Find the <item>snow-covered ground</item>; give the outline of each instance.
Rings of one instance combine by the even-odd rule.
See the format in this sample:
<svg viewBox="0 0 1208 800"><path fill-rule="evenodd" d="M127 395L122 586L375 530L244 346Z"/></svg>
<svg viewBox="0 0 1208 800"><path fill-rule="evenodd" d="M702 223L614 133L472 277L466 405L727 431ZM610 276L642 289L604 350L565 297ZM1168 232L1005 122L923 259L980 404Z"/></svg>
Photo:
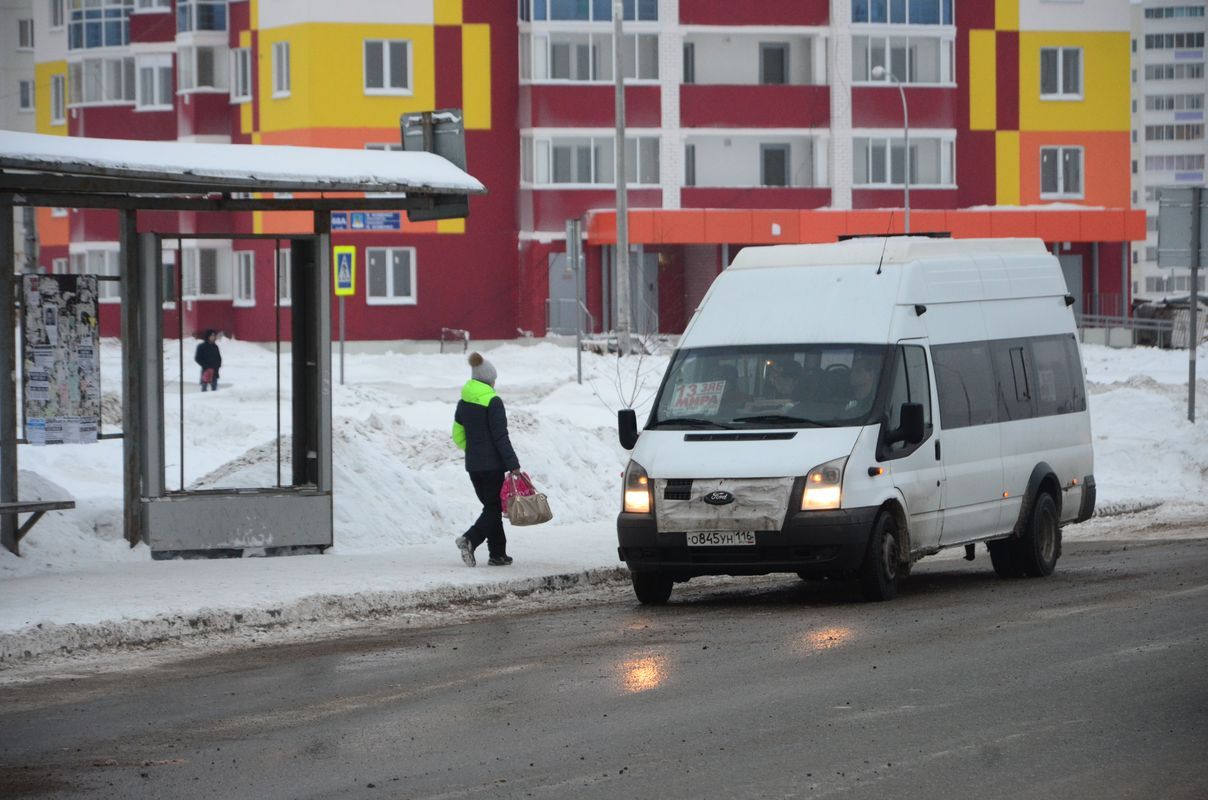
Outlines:
<svg viewBox="0 0 1208 800"><path fill-rule="evenodd" d="M454 405L469 371L463 354L349 354L345 366L346 383L334 389L335 547L323 556L259 559L152 562L145 546L130 548L121 536L121 441L109 440L86 446L21 447L21 498L74 498L76 511L48 513L22 542L22 558L0 551L0 663L29 654L171 638L264 625L319 625L486 598L513 596L616 578L615 517L626 454L616 442L615 411L633 397L643 413L666 365L667 355L629 359L583 354L584 384L577 384L575 350L549 343L491 349L520 462L550 499L556 518L550 525L508 531L514 567L466 569L451 542L476 516L476 501L449 433ZM1145 349L1117 350L1087 345L1083 350L1090 388L1100 518L1066 529L1067 539L1145 536L1144 525L1120 523L1119 513L1141 509L1170 536L1180 535L1180 521L1208 518L1208 382L1199 380L1196 426L1186 420L1187 353ZM166 370L167 485L209 487L274 486L278 469L275 355L258 345L224 340L221 391L201 394L196 384L191 342L186 344L183 395L176 347L168 342ZM107 431L118 423L119 349L107 341L102 349ZM1208 377L1208 358L1200 358L1198 374ZM184 423L183 466L179 435L182 408Z"/></svg>

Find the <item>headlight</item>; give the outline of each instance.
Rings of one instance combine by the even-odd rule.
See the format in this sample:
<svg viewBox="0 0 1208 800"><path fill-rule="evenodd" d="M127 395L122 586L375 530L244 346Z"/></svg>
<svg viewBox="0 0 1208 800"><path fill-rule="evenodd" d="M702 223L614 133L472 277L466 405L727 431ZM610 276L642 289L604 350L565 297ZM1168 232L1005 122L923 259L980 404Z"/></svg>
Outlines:
<svg viewBox="0 0 1208 800"><path fill-rule="evenodd" d="M649 478L643 467L636 462L631 460L627 467L624 478L623 511L631 513L649 514L652 506Z"/></svg>
<svg viewBox="0 0 1208 800"><path fill-rule="evenodd" d="M809 471L806 477L801 506L801 511L835 509L841 506L841 489L843 473L847 458L843 457L815 467Z"/></svg>

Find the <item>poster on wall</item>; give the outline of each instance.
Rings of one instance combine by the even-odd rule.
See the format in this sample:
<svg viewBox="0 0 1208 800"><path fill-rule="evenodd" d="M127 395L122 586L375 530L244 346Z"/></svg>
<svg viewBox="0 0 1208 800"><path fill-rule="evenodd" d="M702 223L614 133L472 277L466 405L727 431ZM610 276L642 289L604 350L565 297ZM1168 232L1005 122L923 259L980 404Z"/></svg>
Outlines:
<svg viewBox="0 0 1208 800"><path fill-rule="evenodd" d="M97 279L93 276L71 275L30 275L23 278L24 327L23 370L25 437L30 444L38 445L97 442L101 403L99 329L97 319Z"/></svg>

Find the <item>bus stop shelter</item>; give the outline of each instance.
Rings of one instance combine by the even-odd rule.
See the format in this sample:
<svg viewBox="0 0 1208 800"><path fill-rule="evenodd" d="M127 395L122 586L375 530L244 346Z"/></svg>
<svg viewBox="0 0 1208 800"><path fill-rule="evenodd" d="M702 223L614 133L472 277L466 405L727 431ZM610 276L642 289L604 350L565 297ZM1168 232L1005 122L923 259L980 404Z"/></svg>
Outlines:
<svg viewBox="0 0 1208 800"><path fill-rule="evenodd" d="M17 285L12 220L16 206L113 209L119 215L124 535L132 545L145 541L153 555L259 547L287 551L293 548L319 549L332 545L331 328L330 213L334 210L405 211L412 220L467 216L469 194L485 193L483 185L464 171L464 142L448 148L449 139L460 137L460 118L454 119L457 137L433 126L455 111L405 117L402 123L405 152L298 147L86 139L0 131L0 506L1 544L17 553L17 513L47 510L19 500L16 362ZM291 235L292 337L289 356L292 382L292 478L287 484L267 489L168 491L164 474L163 340L161 239L192 234L140 225L139 211L299 211L313 214L312 230L307 235ZM453 153L454 164L436 153Z"/></svg>

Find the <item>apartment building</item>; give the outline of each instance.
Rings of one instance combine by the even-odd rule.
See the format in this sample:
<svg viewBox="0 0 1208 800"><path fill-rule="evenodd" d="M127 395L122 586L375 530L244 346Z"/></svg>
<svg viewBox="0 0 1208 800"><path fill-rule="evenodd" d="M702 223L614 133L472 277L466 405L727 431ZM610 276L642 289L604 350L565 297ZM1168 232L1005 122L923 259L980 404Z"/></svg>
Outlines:
<svg viewBox="0 0 1208 800"><path fill-rule="evenodd" d="M1205 38L1208 33L1208 21L1203 0L1163 1L1145 0L1132 8L1132 199L1134 205L1145 209L1147 238L1132 245L1133 288L1138 297L1154 300L1170 297L1186 297L1190 290L1190 269L1157 268L1157 223L1160 187L1201 186L1205 183L1205 161L1208 156L1208 139L1205 135ZM1198 289L1205 292L1205 275L1201 272Z"/></svg>
<svg viewBox="0 0 1208 800"><path fill-rule="evenodd" d="M36 93L34 75L34 55L35 33L33 14L33 0L0 0L0 129L32 132L35 128ZM35 217L32 213L18 212L13 223L16 261L19 269L26 262L27 236L32 234Z"/></svg>
<svg viewBox="0 0 1208 800"><path fill-rule="evenodd" d="M615 64L611 0L348 0L338 5L255 0L38 0L37 130L60 134L397 149L401 113L441 107L464 107L469 171L485 183L489 194L472 199L469 219L416 224L397 214L334 213L333 242L355 245L365 277L348 305L347 336L353 339L434 339L443 327L466 329L478 339L572 330L578 317L575 276L566 270L565 222L586 219L585 317L594 330L609 330L615 320L615 175L613 81L618 68L626 80L626 158L636 323L639 330L678 333L716 272L744 245L816 241L904 230L908 181L911 231L948 231L957 236L1039 236L1060 256L1080 313L1128 307L1128 242L1144 236L1144 217L1130 208L1128 83L1130 22L1128 0L764 0L752 4L705 0L625 0L620 62ZM180 238L164 241L166 331L187 333L212 326L247 339L271 339L288 320L288 285L280 268L299 221L289 213L205 215L173 212ZM42 265L57 270L116 273L116 219L105 212L46 210ZM206 235L235 233L249 239L207 239ZM113 283L106 302L120 302Z"/></svg>

